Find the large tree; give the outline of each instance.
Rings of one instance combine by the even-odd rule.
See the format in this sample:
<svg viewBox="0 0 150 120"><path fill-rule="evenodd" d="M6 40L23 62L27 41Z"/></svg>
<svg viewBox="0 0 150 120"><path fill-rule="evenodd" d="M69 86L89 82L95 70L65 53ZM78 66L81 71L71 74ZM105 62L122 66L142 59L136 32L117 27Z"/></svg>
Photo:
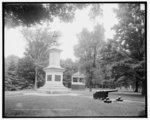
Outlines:
<svg viewBox="0 0 150 120"><path fill-rule="evenodd" d="M33 61L35 73L35 77L34 86L35 90L37 87L37 82L39 74L39 70L42 68L46 67L48 63L48 59L49 53L48 51L50 47L51 47L53 43L57 43L57 39L58 35L56 32L54 33L51 32L48 27L47 27L43 29L40 27L38 28L33 29L31 28L25 28L22 32L27 42L27 47L25 52L25 56L29 58Z"/></svg>
<svg viewBox="0 0 150 120"><path fill-rule="evenodd" d="M86 29L83 29L81 33L78 36L79 42L75 47L75 54L79 59L80 64L81 68L85 72L87 81L86 81L88 86L91 92L92 88L93 80L95 79L94 72L96 68L96 63L98 55L99 54L97 54L103 44L104 40L104 29L102 25L96 25L94 29L94 31L90 32Z"/></svg>
<svg viewBox="0 0 150 120"><path fill-rule="evenodd" d="M5 90L16 90L17 88L17 86L15 86L19 81L18 82L17 67L19 66L17 66L19 59L19 57L12 55L10 57L9 55L6 59L5 57L5 75L4 73L5 77Z"/></svg>
<svg viewBox="0 0 150 120"><path fill-rule="evenodd" d="M117 46L116 45L117 54L123 56L122 59L119 59L111 64L112 76L115 77L116 80L128 80L128 79L132 80L135 84L136 88L135 90L137 93L139 84L142 83L142 94L145 94L146 92L146 76L145 71L146 73L145 62L145 40L146 42L145 35L145 10L140 9L140 3L132 3L128 4L119 4L119 8L115 10L119 21L120 22L116 25L115 25L113 29L114 29L116 33L113 40ZM111 57L114 58L114 56Z"/></svg>
<svg viewBox="0 0 150 120"><path fill-rule="evenodd" d="M99 54L98 62L100 66L101 70L102 68L102 73L104 78L104 82L110 83L109 82L114 84L114 86L116 81L119 82L118 78L124 76L123 72L121 71L127 72L131 72L126 69L127 67L128 66L123 66L122 63L123 60L126 59L126 56L119 51L118 42L117 44L114 40L110 40L110 38L103 46ZM119 66L117 67L115 67L117 65ZM123 67L118 67L121 66ZM125 79L127 79L126 77Z"/></svg>
<svg viewBox="0 0 150 120"><path fill-rule="evenodd" d="M25 58L21 58L18 62L17 74L20 79L23 80L22 85L22 89L27 88L32 88L34 84L35 77L35 73L34 66L35 68L33 61L34 60L32 60L28 57L23 57Z"/></svg>

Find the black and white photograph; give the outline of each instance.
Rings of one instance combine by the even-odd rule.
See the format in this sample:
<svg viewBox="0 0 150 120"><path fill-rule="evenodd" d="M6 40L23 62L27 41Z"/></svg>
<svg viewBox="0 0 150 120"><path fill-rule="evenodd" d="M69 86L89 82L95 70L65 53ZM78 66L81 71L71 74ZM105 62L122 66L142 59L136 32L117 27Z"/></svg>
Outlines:
<svg viewBox="0 0 150 120"><path fill-rule="evenodd" d="M2 90L3 88L2 115L3 118L148 118L147 83L147 2L134 2L97 2L43 2L21 2L2 2L2 25L3 63L2 62L3 69Z"/></svg>

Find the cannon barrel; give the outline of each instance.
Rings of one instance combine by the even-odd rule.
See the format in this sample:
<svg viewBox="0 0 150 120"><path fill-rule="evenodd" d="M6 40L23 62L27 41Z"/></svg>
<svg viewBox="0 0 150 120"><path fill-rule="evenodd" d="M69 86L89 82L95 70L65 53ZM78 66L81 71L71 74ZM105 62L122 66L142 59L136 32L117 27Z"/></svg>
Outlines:
<svg viewBox="0 0 150 120"><path fill-rule="evenodd" d="M117 92L119 90L115 89L117 90L109 90L105 92Z"/></svg>
<svg viewBox="0 0 150 120"><path fill-rule="evenodd" d="M113 90L99 90L95 92L117 92L119 90L115 89Z"/></svg>

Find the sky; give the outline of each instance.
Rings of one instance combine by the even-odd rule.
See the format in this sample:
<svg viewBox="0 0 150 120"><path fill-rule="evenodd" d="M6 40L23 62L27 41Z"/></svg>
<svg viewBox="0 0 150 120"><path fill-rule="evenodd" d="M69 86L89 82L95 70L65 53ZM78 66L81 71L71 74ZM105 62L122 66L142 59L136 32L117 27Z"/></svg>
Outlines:
<svg viewBox="0 0 150 120"><path fill-rule="evenodd" d="M115 24L118 22L114 12L113 13L113 8L115 8L118 6L115 4L105 4L102 6L103 12L103 16L99 17L98 16L96 20L90 20L88 15L90 10L91 9L87 8L83 10L77 10L75 16L75 20L71 23L65 23L58 20L60 19L55 19L53 23L51 23L51 28L49 29L53 30L60 31L61 35L59 38L59 43L61 43L60 48L61 50L62 48L61 59L65 59L70 58L73 60L76 60L76 58L74 55L74 44L75 46L78 42L77 34L78 34L83 30L81 29L86 28L90 31L92 31L95 24L100 23L98 24L103 24L105 31L105 40L109 39L107 38L112 38L114 33L111 29L114 25ZM24 56L24 52L26 47L26 41L20 31L21 29L21 27L16 27L18 28L13 28L9 29L5 28L5 57L9 56L10 55L15 55L20 57L20 58Z"/></svg>

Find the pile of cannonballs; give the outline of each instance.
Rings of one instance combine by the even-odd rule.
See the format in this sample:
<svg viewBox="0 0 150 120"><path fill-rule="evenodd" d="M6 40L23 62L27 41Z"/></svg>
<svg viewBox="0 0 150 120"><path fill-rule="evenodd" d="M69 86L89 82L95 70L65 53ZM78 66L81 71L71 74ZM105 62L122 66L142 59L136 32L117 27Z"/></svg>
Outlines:
<svg viewBox="0 0 150 120"><path fill-rule="evenodd" d="M110 97L108 97L103 101L106 103L111 103L113 101L108 98Z"/></svg>
<svg viewBox="0 0 150 120"><path fill-rule="evenodd" d="M117 101L123 101L123 100L120 95L116 100Z"/></svg>
<svg viewBox="0 0 150 120"><path fill-rule="evenodd" d="M106 97L106 99L104 99L104 103L111 103L112 101L112 99L111 101L109 97ZM120 96L115 100L120 102L124 101L123 100L121 96Z"/></svg>

